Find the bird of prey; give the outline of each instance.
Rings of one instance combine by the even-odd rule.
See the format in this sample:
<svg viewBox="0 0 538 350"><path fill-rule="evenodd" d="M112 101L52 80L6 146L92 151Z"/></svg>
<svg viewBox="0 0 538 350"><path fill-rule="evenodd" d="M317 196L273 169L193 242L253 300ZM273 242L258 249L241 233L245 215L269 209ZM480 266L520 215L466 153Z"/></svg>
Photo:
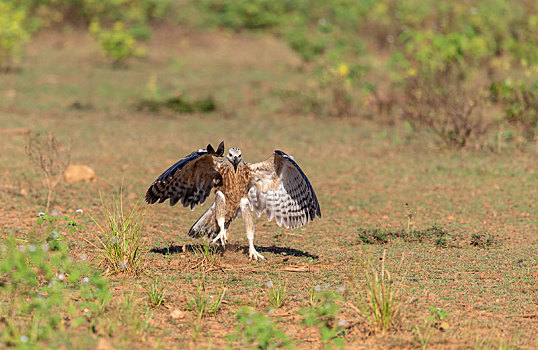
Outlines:
<svg viewBox="0 0 538 350"><path fill-rule="evenodd" d="M200 149L188 155L173 165L158 177L147 190L145 198L148 204L161 203L168 199L171 206L181 201L182 205L193 209L196 205L204 203L213 188L215 189L215 198L213 203L189 230L188 237L211 239L213 244L219 240L223 247L227 241L227 231L231 223L241 211L249 244L249 259L265 259L254 247L254 226L251 211L255 212L259 217L264 213L269 221L274 218L278 225L293 229L313 220L316 216L321 217L320 207L314 190L307 177L292 156L278 150L265 161L254 164L243 162L240 148L232 147L223 159L224 145L222 141L216 150L209 144L206 149Z"/></svg>

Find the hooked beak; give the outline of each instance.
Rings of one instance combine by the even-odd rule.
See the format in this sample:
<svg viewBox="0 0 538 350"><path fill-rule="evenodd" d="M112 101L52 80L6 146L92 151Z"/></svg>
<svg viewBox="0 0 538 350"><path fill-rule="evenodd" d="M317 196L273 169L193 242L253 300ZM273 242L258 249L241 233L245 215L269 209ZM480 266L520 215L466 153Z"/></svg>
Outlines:
<svg viewBox="0 0 538 350"><path fill-rule="evenodd" d="M233 159L233 163L235 172L237 172L237 168L240 160L238 157L234 157Z"/></svg>

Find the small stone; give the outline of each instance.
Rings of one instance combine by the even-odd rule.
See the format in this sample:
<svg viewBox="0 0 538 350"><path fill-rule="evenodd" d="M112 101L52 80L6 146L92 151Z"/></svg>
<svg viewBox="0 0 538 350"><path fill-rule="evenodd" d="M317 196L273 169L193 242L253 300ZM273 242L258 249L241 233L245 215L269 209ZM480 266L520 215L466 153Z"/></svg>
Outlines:
<svg viewBox="0 0 538 350"><path fill-rule="evenodd" d="M100 338L97 344L96 349L97 350L113 350L114 348L109 341L104 338Z"/></svg>
<svg viewBox="0 0 538 350"><path fill-rule="evenodd" d="M65 181L68 183L72 183L81 181L88 182L96 182L97 178L94 170L88 166L84 165L70 165L66 170L64 174Z"/></svg>
<svg viewBox="0 0 538 350"><path fill-rule="evenodd" d="M178 309L174 309L170 314L170 316L174 319L181 319L185 317L185 316L184 312Z"/></svg>

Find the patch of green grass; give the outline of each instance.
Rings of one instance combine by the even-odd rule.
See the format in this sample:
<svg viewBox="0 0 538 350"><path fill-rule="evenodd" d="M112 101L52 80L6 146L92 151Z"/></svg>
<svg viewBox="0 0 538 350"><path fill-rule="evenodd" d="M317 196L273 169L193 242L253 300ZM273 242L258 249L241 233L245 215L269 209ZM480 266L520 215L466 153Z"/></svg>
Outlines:
<svg viewBox="0 0 538 350"><path fill-rule="evenodd" d="M389 243L395 239L400 239L407 242L417 242L430 241L434 244L441 247L449 247L448 231L436 225L433 225L425 229L397 229L365 228L358 228L358 242L366 244L385 244Z"/></svg>
<svg viewBox="0 0 538 350"><path fill-rule="evenodd" d="M480 248L486 249L498 243L497 242L495 235L483 233L472 233L471 238L470 245L473 246Z"/></svg>

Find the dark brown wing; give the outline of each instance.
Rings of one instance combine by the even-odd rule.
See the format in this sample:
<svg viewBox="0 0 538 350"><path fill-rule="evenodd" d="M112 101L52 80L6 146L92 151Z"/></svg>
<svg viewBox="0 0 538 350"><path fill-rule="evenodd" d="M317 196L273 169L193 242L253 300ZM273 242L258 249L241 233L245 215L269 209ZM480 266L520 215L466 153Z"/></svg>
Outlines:
<svg viewBox="0 0 538 350"><path fill-rule="evenodd" d="M221 146L216 153L209 144L207 148L193 152L173 165L157 178L148 189L146 193L146 202L150 204L157 202L161 203L170 198L170 205L173 206L180 201L184 207L190 206L192 210L196 205L204 203L214 186L218 185L222 182L222 178L218 171L220 163L217 157L221 156L220 151Z"/></svg>
<svg viewBox="0 0 538 350"><path fill-rule="evenodd" d="M321 217L320 207L314 190L307 177L292 157L281 151L276 150L272 157L263 162L249 165L251 169L251 181L248 196L251 208L259 217L264 212L270 222L274 218L279 226L283 225L287 228L295 228L303 225L312 220L317 216Z"/></svg>

